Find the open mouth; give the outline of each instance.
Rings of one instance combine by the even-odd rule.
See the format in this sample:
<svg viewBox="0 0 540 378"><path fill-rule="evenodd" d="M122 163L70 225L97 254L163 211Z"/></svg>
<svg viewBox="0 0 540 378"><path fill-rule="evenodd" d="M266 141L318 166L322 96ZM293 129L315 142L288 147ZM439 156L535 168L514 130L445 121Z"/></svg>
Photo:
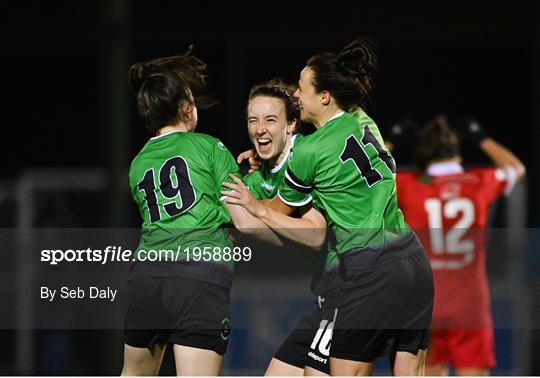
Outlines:
<svg viewBox="0 0 540 378"><path fill-rule="evenodd" d="M260 138L258 139L257 139L259 150L262 153L269 153L272 145L272 141L270 139L266 138Z"/></svg>

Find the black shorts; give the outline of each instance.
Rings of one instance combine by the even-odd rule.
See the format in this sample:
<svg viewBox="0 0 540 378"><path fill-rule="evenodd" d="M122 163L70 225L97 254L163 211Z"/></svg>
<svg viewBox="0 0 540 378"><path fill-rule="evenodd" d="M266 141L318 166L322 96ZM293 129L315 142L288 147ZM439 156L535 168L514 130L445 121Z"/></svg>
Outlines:
<svg viewBox="0 0 540 378"><path fill-rule="evenodd" d="M428 331L432 316L434 288L431 267L419 241L413 233L393 242L380 250L368 249L347 252L341 257L340 266L344 282L332 341L331 356L336 358L366 362L372 362L378 357L393 351L406 351L416 354L418 350L427 348Z"/></svg>
<svg viewBox="0 0 540 378"><path fill-rule="evenodd" d="M338 287L324 296L318 296L314 303L314 307L310 313L303 316L298 325L288 336L276 353L274 357L279 360L288 364L301 368L307 366L330 375L329 362L329 356L333 327L337 311L336 306L339 298Z"/></svg>
<svg viewBox="0 0 540 378"><path fill-rule="evenodd" d="M125 323L125 343L130 346L142 348L153 348L155 343L170 343L215 351L222 356L226 351L230 330L229 289L219 285L197 280L182 278L160 277L137 277L130 281L129 303Z"/></svg>

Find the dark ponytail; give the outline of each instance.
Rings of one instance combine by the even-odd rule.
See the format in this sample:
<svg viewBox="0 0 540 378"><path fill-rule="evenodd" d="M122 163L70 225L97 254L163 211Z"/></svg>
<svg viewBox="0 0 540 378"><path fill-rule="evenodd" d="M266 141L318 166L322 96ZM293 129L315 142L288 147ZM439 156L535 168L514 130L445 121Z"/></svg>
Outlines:
<svg viewBox="0 0 540 378"><path fill-rule="evenodd" d="M364 94L366 98L374 87L374 76L376 72L378 60L375 51L375 43L371 40L365 37L356 40L344 47L337 57L337 64L359 80L360 89Z"/></svg>
<svg viewBox="0 0 540 378"><path fill-rule="evenodd" d="M306 65L313 70L314 74L313 84L317 92L321 92L325 90L329 91L336 101L339 107L350 112L358 106L365 106L369 97L370 93L374 87L374 78L377 68L378 61L375 51L375 43L367 37L362 37L352 42L343 48L339 54L329 53L318 54L310 58Z"/></svg>
<svg viewBox="0 0 540 378"><path fill-rule="evenodd" d="M448 118L444 115L440 115L428 120L420 132L418 141L415 146L414 159L415 164L423 173L431 162L453 158L459 156L459 141L456 133L452 131L448 123Z"/></svg>
<svg viewBox="0 0 540 378"><path fill-rule="evenodd" d="M152 134L156 134L160 128L177 123L181 118L180 106L184 103L194 105L196 101L198 108L205 109L217 103L204 94L206 83L206 64L194 55L191 46L185 54L136 63L130 67L128 75L128 82L136 95L138 111L145 125Z"/></svg>

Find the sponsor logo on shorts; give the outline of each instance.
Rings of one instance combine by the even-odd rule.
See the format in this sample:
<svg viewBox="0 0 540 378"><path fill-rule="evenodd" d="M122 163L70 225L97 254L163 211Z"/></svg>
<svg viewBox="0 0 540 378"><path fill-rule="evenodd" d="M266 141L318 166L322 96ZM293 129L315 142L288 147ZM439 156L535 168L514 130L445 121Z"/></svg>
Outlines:
<svg viewBox="0 0 540 378"><path fill-rule="evenodd" d="M226 341L229 339L230 333L230 321L228 318L224 318L221 323L222 325L222 331L220 335L223 340Z"/></svg>
<svg viewBox="0 0 540 378"><path fill-rule="evenodd" d="M309 351L308 356L315 360L320 362L324 364L327 364L327 359L319 356L312 352L310 352Z"/></svg>

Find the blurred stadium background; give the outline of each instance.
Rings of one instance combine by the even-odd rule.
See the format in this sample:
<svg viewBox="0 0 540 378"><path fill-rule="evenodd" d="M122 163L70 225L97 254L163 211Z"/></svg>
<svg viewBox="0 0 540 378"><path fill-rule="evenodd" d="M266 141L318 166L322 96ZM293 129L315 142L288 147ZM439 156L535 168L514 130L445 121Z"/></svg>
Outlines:
<svg viewBox="0 0 540 378"><path fill-rule="evenodd" d="M138 212L128 196L127 171L130 160L147 140L146 132L137 121L133 99L127 84L127 69L137 60L176 54L194 43L196 54L209 64L209 84L222 104L209 112L201 112L198 130L219 137L235 155L249 146L243 114L249 87L278 75L294 83L307 58L315 52L334 51L361 34L371 35L378 44L380 67L370 113L383 131L404 117L421 122L440 112L476 117L493 137L514 151L528 167L528 179L508 198L496 204L488 258L499 362L495 375L540 375L540 329L540 200L536 195L540 190L540 3L533 1L515 3L455 2L416 5L387 2L359 2L318 9L311 3L267 2L248 5L104 0L98 1L4 2L0 3L2 47L0 80L3 96L0 189L0 242L1 249L0 290L3 300L0 313L0 375L117 375L122 365L122 321L125 309L125 293L111 306L62 307L62 312L41 305L38 295L40 280L74 280L98 274L100 280L125 288L129 274L128 264L111 265L103 269L71 265L55 271L39 265L35 246L92 238L108 240L107 230L117 230L128 244L139 226ZM235 375L262 375L270 356L310 303L306 250L292 257L282 250L277 257L260 254L251 264L239 265L232 293L233 319L239 326L233 331L223 373ZM486 164L486 159L475 150L464 150L468 164ZM174 374L171 356L167 356L161 374ZM407 166L407 156L398 156L398 165ZM377 372L388 372L383 362Z"/></svg>

